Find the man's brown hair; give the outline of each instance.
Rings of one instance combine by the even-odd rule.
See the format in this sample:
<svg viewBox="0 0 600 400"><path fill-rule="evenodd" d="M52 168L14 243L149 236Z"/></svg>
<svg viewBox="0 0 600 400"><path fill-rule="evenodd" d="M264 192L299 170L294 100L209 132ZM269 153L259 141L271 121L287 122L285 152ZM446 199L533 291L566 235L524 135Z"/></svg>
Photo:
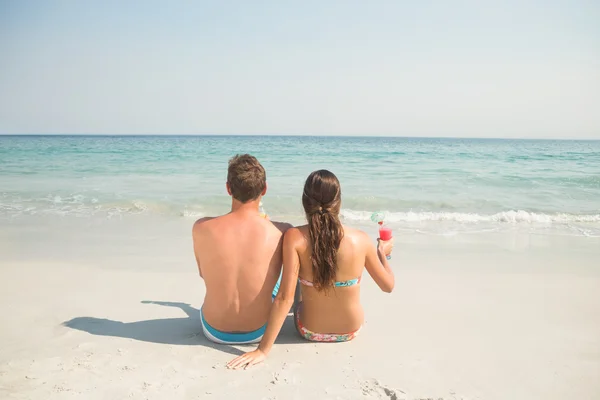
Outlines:
<svg viewBox="0 0 600 400"><path fill-rule="evenodd" d="M247 154L233 156L229 161L227 180L233 198L243 203L257 199L262 193L266 186L266 173L263 167L255 157Z"/></svg>

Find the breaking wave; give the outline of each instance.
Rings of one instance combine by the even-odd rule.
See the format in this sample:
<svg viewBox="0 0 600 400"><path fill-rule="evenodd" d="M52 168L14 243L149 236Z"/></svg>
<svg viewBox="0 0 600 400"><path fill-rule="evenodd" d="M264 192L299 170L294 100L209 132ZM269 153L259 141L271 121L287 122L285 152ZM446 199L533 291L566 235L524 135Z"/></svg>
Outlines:
<svg viewBox="0 0 600 400"><path fill-rule="evenodd" d="M463 223L477 223L484 222L516 224L538 223L547 224L560 223L558 224L581 223L600 223L600 214L580 214L558 213L551 214L530 212L521 210L512 210L489 214L468 213L454 212L384 212L385 221L390 222L424 222L445 221ZM367 211L359 211L347 209L342 209L341 214L344 219L350 221L369 221L373 212Z"/></svg>

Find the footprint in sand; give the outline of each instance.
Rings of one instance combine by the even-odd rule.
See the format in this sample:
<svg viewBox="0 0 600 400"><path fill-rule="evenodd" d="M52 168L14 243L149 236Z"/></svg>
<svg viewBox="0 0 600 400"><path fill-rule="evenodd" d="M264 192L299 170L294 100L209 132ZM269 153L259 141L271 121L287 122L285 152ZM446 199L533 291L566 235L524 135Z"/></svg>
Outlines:
<svg viewBox="0 0 600 400"><path fill-rule="evenodd" d="M294 371L301 363L284 363L280 371L273 374L273 377L270 383L275 385L282 384L291 384L296 385L301 383L301 381L297 375Z"/></svg>
<svg viewBox="0 0 600 400"><path fill-rule="evenodd" d="M381 384L375 379L372 379L361 382L361 389L364 397L379 399L400 400L406 400L405 392L397 389L393 389L385 386Z"/></svg>

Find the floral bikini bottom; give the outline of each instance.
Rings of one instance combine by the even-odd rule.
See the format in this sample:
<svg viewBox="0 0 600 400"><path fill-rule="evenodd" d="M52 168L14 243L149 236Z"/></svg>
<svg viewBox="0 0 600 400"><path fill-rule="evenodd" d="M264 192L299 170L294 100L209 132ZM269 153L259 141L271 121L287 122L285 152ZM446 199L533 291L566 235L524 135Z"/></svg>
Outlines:
<svg viewBox="0 0 600 400"><path fill-rule="evenodd" d="M362 326L355 331L348 333L343 334L321 333L315 333L304 327L300 319L300 313L302 306L302 301L297 306L295 312L295 317L296 327L299 333L306 339L310 341L321 342L342 342L349 341L355 338L359 333L362 327Z"/></svg>

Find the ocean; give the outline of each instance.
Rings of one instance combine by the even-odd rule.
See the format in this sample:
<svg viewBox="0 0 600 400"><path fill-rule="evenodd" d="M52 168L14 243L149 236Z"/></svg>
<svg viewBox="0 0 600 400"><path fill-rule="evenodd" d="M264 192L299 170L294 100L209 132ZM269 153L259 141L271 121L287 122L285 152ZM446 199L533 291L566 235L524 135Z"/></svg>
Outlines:
<svg viewBox="0 0 600 400"><path fill-rule="evenodd" d="M517 140L356 137L225 136L0 136L0 220L16 221L33 216L53 216L63 218L104 219L159 216L172 219L192 219L227 212L230 205L225 186L228 159L238 153L249 153L257 157L267 171L268 191L262 203L271 218L299 223L303 220L301 193L306 176L315 169L329 169L338 176L342 187L342 217L344 223L368 227L373 211L384 212L388 224L396 230L439 235L514 230L551 235L600 236L600 141Z"/></svg>

